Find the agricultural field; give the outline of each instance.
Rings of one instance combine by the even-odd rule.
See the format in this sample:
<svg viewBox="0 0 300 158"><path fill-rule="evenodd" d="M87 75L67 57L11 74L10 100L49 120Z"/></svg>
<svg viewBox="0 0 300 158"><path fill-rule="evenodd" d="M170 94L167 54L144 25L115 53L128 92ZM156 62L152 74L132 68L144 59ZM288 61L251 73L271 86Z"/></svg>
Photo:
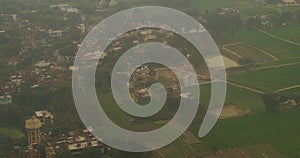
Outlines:
<svg viewBox="0 0 300 158"><path fill-rule="evenodd" d="M237 45L227 46L227 50L228 49L236 53L245 59L249 59L253 61L255 63L264 63L269 62L274 60L269 56L260 51L260 50L252 48L243 44L239 44Z"/></svg>
<svg viewBox="0 0 300 158"><path fill-rule="evenodd" d="M261 89L272 92L280 89L297 85L299 85L300 84L299 63L298 65L294 65L281 67L277 68L272 68L259 70L247 73L239 74L230 77L229 80L251 87L255 87L259 89Z"/></svg>
<svg viewBox="0 0 300 158"><path fill-rule="evenodd" d="M255 47L264 51L280 59L286 59L291 58L300 57L300 46L299 46L282 41L281 40L270 37L261 32L257 30L243 30L235 33L234 39L239 42L241 42L253 47Z"/></svg>
<svg viewBox="0 0 300 158"><path fill-rule="evenodd" d="M265 107L260 94L243 89L242 88L227 84L227 92L226 96L225 105L237 105L246 108L250 110L250 114L254 114L261 113L265 111ZM207 107L209 103L210 99L210 95L211 91L210 89L210 85L209 84L207 85L201 85L200 88L200 101L203 106Z"/></svg>
<svg viewBox="0 0 300 158"><path fill-rule="evenodd" d="M295 25L297 26L288 26L276 28L268 28L266 31L272 34L277 36L291 41L300 43L300 35L299 37L300 31L300 25Z"/></svg>
<svg viewBox="0 0 300 158"><path fill-rule="evenodd" d="M282 154L291 157L299 157L299 150L300 142L294 140L298 137L298 133L300 126L299 122L300 120L299 115L300 109L288 109L290 110L280 111L272 114L268 113L264 113L256 115L252 115L245 117L222 120L219 121L211 132L205 137L201 140L205 142L206 146L215 147L220 150L228 148L241 147L249 145L253 145L262 143L266 143L268 144L277 151ZM191 130L194 135L198 135L199 126L194 125ZM248 149L248 154L253 156L256 152L251 153L251 149Z"/></svg>

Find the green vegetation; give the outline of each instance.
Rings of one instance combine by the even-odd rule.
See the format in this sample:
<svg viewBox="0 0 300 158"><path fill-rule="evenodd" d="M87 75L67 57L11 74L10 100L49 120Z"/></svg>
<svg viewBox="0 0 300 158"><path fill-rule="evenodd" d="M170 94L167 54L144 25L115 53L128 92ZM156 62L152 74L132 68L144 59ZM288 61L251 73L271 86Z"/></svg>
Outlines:
<svg viewBox="0 0 300 158"><path fill-rule="evenodd" d="M288 58L299 57L300 55L300 47L289 43L278 40L268 36L263 33L256 30L243 30L235 33L234 40L239 41L251 46L256 47L265 51L272 55L276 56L277 58L284 59Z"/></svg>
<svg viewBox="0 0 300 158"><path fill-rule="evenodd" d="M232 104L241 106L250 109L251 113L255 113L254 114L263 112L264 110L265 112L264 104L261 98L260 94L253 92L234 86L228 84L227 87L227 92L226 96L225 105L232 105ZM200 87L201 93L200 92L201 97L200 99L202 106L203 104L206 108L207 107L209 103L211 90L210 89L210 85L204 85Z"/></svg>
<svg viewBox="0 0 300 158"><path fill-rule="evenodd" d="M257 115L253 115L236 119L232 119L222 120L218 122L214 128L203 140L207 145L211 147L215 146L219 149L234 147L238 147L255 144L264 143L268 143L277 149L278 151L291 157L299 157L299 152L298 148L300 144L300 142L296 140L300 126L299 122L300 120L299 115L300 109L290 109L288 110L282 111L270 114L264 113ZM192 131L196 136L199 129L199 125L192 127Z"/></svg>
<svg viewBox="0 0 300 158"><path fill-rule="evenodd" d="M292 66L288 66L276 68L264 69L247 73L239 74L230 77L229 80L251 87L255 87L259 89L263 89L271 92L274 91L284 88L294 86L299 84L300 75L299 72L299 65L290 65Z"/></svg>
<svg viewBox="0 0 300 158"><path fill-rule="evenodd" d="M241 56L245 59L248 59L254 62L255 63L263 63L267 62L272 61L272 58L271 58L267 55L256 49L250 47L243 44L238 44L240 45L228 46L227 48L235 52Z"/></svg>
<svg viewBox="0 0 300 158"><path fill-rule="evenodd" d="M300 35L299 37L300 31L300 25L294 25L292 26L285 26L284 28L284 26L276 28L268 28L266 31L275 35L282 38L293 41L294 42L299 42L300 40Z"/></svg>

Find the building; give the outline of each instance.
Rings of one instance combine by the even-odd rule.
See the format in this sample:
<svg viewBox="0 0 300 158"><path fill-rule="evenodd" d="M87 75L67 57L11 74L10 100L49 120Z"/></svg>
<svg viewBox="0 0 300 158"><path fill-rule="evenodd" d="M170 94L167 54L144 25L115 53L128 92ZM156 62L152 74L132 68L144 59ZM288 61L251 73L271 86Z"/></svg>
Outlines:
<svg viewBox="0 0 300 158"><path fill-rule="evenodd" d="M50 112L46 110L41 110L43 111L35 111L35 115L42 123L43 124L50 124L54 123L54 117L51 112Z"/></svg>
<svg viewBox="0 0 300 158"><path fill-rule="evenodd" d="M41 121L37 118L36 117L32 117L32 118L25 121L25 128L27 129L28 139L28 145L31 150L35 144L39 144L41 140L41 133L40 129L42 125Z"/></svg>

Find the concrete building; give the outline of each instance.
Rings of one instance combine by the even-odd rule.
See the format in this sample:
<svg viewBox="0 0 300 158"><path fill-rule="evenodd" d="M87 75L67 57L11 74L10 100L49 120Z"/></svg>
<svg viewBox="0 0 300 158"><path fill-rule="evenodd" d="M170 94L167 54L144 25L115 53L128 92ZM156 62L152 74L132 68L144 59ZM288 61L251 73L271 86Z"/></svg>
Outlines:
<svg viewBox="0 0 300 158"><path fill-rule="evenodd" d="M32 118L25 121L25 128L27 129L28 139L28 144L29 148L33 149L33 145L38 144L40 143L41 139L41 133L40 129L42 126L42 124L40 120L35 117L32 117Z"/></svg>

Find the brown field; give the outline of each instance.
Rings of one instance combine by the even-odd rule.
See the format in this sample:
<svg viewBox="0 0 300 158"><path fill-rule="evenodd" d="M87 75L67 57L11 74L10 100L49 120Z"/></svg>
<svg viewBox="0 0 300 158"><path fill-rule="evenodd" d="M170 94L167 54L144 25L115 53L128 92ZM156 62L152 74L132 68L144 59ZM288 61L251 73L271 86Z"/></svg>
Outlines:
<svg viewBox="0 0 300 158"><path fill-rule="evenodd" d="M191 144L200 143L200 142L199 138L194 136L190 131L186 131L185 133L184 131L183 137L185 141L189 144Z"/></svg>
<svg viewBox="0 0 300 158"><path fill-rule="evenodd" d="M251 112L250 111L248 108L237 106L239 105L227 105L225 106L224 106L220 116L220 119L224 119L236 117L239 117L247 115Z"/></svg>

